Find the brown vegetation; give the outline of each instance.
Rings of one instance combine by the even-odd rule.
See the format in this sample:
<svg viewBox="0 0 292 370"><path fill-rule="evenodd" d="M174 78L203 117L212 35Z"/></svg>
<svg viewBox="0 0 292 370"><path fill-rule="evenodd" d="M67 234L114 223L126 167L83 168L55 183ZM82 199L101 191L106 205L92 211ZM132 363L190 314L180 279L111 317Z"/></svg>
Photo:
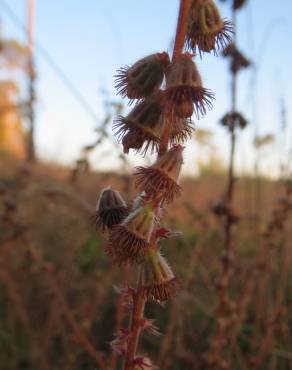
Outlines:
<svg viewBox="0 0 292 370"><path fill-rule="evenodd" d="M0 342L0 368L4 370L25 369L104 369L109 362L114 370L117 366L108 344L123 321L123 309L112 288L113 281L121 281L124 274L112 268L109 260L104 253L101 235L93 231L90 218L96 194L111 182L118 189L125 192L125 179L116 175L93 173L81 177L74 188L69 184L69 169L40 164L30 167L6 157L1 157L1 260L0 279L1 301ZM254 181L243 178L238 184L238 193L235 202L242 221L236 231L234 273L230 291L237 305L230 311L233 316L230 347L225 349L233 369L289 369L291 364L291 257L291 192L288 198L283 184L266 180L262 182L264 204L262 220L257 229L253 215L254 203L253 199ZM183 290L175 300L164 308L151 305L147 310L148 316L154 317L165 334L159 339L145 336L141 346L149 352L162 369L204 369L206 357L214 328L217 282L220 272L220 256L223 246L223 238L221 226L210 210L210 206L217 197L213 188L214 178L210 177L201 179L186 179L182 181L183 192L182 201L176 202L167 215L167 221L172 224L174 229L184 229L185 237L168 246L165 253L170 261L175 261L179 275L183 283ZM216 176L216 190L220 195L225 181Z"/></svg>

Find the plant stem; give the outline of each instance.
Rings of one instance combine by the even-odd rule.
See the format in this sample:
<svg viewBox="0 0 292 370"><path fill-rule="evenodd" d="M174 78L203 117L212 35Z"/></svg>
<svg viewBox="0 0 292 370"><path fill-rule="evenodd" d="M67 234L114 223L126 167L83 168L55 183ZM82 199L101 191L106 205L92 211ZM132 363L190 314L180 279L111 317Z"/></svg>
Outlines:
<svg viewBox="0 0 292 370"><path fill-rule="evenodd" d="M173 62L182 52L184 47L185 39L187 28L187 22L189 13L193 0L181 0L180 3L179 15L178 18L176 31L175 42L173 51L172 60ZM163 155L167 151L170 133L170 121L167 116L169 112L166 112L166 118L164 121L164 125L163 130L161 136L159 148L159 157Z"/></svg>
<svg viewBox="0 0 292 370"><path fill-rule="evenodd" d="M185 39L187 28L187 22L190 9L190 8L192 4L192 0L181 0L176 32L175 41L173 52L173 56L172 59L175 60L177 56L181 54L184 46Z"/></svg>
<svg viewBox="0 0 292 370"><path fill-rule="evenodd" d="M130 334L123 370L133 370L134 366L133 361L134 361L139 341L141 330L141 321L144 315L144 310L146 301L144 297L142 289L143 271L143 267L140 267L137 280L137 287L134 299L132 316L130 322ZM180 0L180 7L176 31L175 42L172 59L173 60L182 53L184 47L185 37L187 29L187 21L190 8L193 0ZM170 133L170 124L169 119L165 119L163 130L161 137L158 155L158 158L167 151Z"/></svg>
<svg viewBox="0 0 292 370"><path fill-rule="evenodd" d="M234 193L234 186L235 182L234 171L235 154L236 144L236 129L233 124L230 129L230 154L228 175L226 197L226 203L228 210L225 220L225 246L224 244L225 252L225 257L223 260L223 278L226 279L227 284L225 284L222 290L222 301L226 301L230 276L231 268L232 255L233 251L232 242L232 226L233 224L231 219L230 210L232 205ZM232 73L231 90L231 112L235 112L237 103L237 73ZM234 29L234 43L236 46L236 12L234 9L232 14Z"/></svg>
<svg viewBox="0 0 292 370"><path fill-rule="evenodd" d="M218 292L219 292L218 303L218 314L215 334L212 341L210 354L216 362L219 358L223 361L223 352L227 346L228 336L228 332L230 329L230 321L225 320L230 315L229 298L229 289L232 270L233 258L233 245L232 236L233 222L232 205L234 196L235 186L234 166L235 162L236 136L236 128L233 124L230 128L230 152L226 190L225 197L226 213L224 221L224 254L222 258L222 268ZM237 73L232 73L231 88L231 111L232 113L236 111L237 99ZM232 16L234 29L234 43L236 46L236 12L233 8ZM218 364L212 364L218 367Z"/></svg>
<svg viewBox="0 0 292 370"><path fill-rule="evenodd" d="M133 370L134 366L133 362L134 360L138 345L140 335L141 331L141 321L144 315L145 299L141 288L142 284L143 272L143 267L140 265L139 269L137 286L133 304L133 311L130 323L130 329L129 327L130 334L124 366L124 370Z"/></svg>

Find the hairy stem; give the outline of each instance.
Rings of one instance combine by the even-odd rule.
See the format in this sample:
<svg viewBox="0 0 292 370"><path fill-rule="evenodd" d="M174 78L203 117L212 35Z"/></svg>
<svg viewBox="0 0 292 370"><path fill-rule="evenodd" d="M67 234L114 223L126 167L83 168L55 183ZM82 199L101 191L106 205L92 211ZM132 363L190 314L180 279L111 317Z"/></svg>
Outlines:
<svg viewBox="0 0 292 370"><path fill-rule="evenodd" d="M133 311L130 323L130 329L129 327L130 334L124 366L124 370L133 370L134 366L134 360L138 345L141 331L141 321L144 315L145 299L141 287L142 286L143 270L142 266L140 266L139 269L137 287L136 292L134 298L133 307Z"/></svg>

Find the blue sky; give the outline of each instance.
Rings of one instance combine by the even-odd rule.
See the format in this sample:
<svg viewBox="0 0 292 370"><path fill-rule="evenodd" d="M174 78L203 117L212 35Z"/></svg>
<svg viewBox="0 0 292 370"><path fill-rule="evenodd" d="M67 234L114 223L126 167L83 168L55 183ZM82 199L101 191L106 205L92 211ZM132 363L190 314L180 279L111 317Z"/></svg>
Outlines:
<svg viewBox="0 0 292 370"><path fill-rule="evenodd" d="M130 64L148 54L165 50L171 51L179 0L127 0L121 1L97 0L36 0L35 34L39 44L45 49L83 95L98 117L103 118L102 96L98 90L107 89L110 95L114 97L113 76L118 68L126 64ZM240 48L253 60L257 61L257 79L252 71L242 73L239 79L239 109L252 121L250 126L240 137L237 160L238 168L242 170L251 167L253 158L251 142L256 121L261 134L279 131L279 100L281 95L285 98L288 114L288 121L291 129L291 118L290 111L292 96L290 87L292 82L291 68L292 62L292 4L291 0L249 0L247 7L238 13ZM80 148L95 138L93 130L96 124L69 92L48 65L40 53L36 50L36 62L38 74L37 89L38 95L36 136L38 152L42 158L70 163L77 158ZM205 86L215 91L216 97L214 108L205 118L196 123L196 127L214 130L214 140L219 147L222 157L227 158L228 144L226 132L218 125L218 120L228 108L230 99L228 69L226 61L212 56L205 56L198 62ZM0 11L3 32L6 37L15 37L21 40L25 40L24 32L17 28L3 10L3 0L0 0ZM120 165L115 154L100 160L100 153L112 148L106 145L91 156L92 163L101 168ZM25 23L26 11L26 0L5 0L20 19ZM186 168L191 173L198 150L195 143L190 143L187 149ZM266 165L268 170L274 166L277 146L266 153ZM229 17L229 5L219 3L225 17ZM292 133L290 128L290 137L285 140L292 142ZM138 159L131 156L133 163L137 163Z"/></svg>

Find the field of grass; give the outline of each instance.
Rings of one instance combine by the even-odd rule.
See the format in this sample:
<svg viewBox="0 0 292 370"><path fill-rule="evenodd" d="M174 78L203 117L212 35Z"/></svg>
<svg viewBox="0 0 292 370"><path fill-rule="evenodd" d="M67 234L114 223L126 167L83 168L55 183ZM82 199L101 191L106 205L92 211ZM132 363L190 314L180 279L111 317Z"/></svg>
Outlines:
<svg viewBox="0 0 292 370"><path fill-rule="evenodd" d="M40 163L29 166L1 154L0 168L0 370L59 370L120 369L115 355L111 353L109 343L120 327L127 324L128 317L122 302L113 287L122 281L133 282L134 268L121 270L113 266L104 252L106 236L95 230L91 219L99 192L110 184L124 195L125 199L131 199L134 189L127 177L102 173L88 173L81 175L72 183L70 169ZM232 280L229 292L228 312L225 317L228 337L224 339L223 351L233 370L262 369L292 370L292 267L292 245L291 192L284 183L244 178L239 180L235 205L240 221L234 231L235 258L232 264ZM183 237L169 241L163 250L180 280L182 288L177 297L166 305L148 304L146 311L148 317L153 318L163 335L159 338L144 335L142 341L143 353L150 354L160 368L174 370L205 369L207 360L214 352L214 333L217 322L217 306L220 289L221 262L223 246L223 235L221 221L212 211L212 205L219 201L224 189L224 178L210 175L196 179L183 179L181 183L184 190L182 198L167 211L166 220L174 230L183 230ZM277 226L277 221L284 211L284 221Z"/></svg>

